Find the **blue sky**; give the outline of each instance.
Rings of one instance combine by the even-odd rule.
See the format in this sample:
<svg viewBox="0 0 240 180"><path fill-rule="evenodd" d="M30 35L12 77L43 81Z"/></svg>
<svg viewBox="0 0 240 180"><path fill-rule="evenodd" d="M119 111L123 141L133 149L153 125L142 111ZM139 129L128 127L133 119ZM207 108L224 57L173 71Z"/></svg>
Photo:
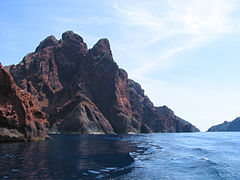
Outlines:
<svg viewBox="0 0 240 180"><path fill-rule="evenodd" d="M99 38L109 38L115 61L128 72L129 77L140 83L147 94L156 106L167 105L179 116L194 124L202 130L206 130L212 125L220 123L226 120L230 121L240 115L240 86L239 82L240 72L240 13L239 0L151 0L147 1L139 0L94 0L90 1L78 0L10 0L0 0L0 7L0 53L0 60L3 65L16 64L28 53L34 51L39 42L49 35L54 35L59 39L65 30L72 30L82 36L90 49Z"/></svg>

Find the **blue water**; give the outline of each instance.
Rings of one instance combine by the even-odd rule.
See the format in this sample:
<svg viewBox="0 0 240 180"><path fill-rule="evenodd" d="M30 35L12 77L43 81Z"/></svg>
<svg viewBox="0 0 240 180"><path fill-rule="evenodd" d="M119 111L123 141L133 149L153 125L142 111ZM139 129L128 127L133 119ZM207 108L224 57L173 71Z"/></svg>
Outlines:
<svg viewBox="0 0 240 180"><path fill-rule="evenodd" d="M150 134L128 135L52 135L52 140L37 142L0 144L0 178L5 179L95 179L160 179L240 179L240 132L223 132L219 133L213 132L211 133L178 133Z"/></svg>

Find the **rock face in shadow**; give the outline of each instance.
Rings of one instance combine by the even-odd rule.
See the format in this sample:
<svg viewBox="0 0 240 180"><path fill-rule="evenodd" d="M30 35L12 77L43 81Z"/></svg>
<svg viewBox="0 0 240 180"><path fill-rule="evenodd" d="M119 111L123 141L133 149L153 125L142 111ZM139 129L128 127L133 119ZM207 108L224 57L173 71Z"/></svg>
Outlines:
<svg viewBox="0 0 240 180"><path fill-rule="evenodd" d="M165 106L161 107L155 107L146 95L139 84L129 79L127 74L124 70L120 69L113 59L109 41L106 39L102 39L97 42L92 49L88 49L82 38L70 30L62 34L62 39L58 41L54 36L50 36L41 42L34 53L31 53L24 57L22 61L17 65L5 67L13 76L17 84L23 89L29 92L35 97L34 102L45 112L49 115L49 121L52 130L83 133L83 134L102 133L139 133L162 132L193 132L199 130L185 121L181 121L170 109Z"/></svg>
<svg viewBox="0 0 240 180"><path fill-rule="evenodd" d="M47 132L47 126L50 124L47 120L47 115L39 110L33 103L33 96L29 93L21 89L15 84L14 80L10 74L4 70L4 69L0 63L0 142L19 141L36 140L45 139Z"/></svg>
<svg viewBox="0 0 240 180"><path fill-rule="evenodd" d="M240 117L239 117L234 120L230 122L226 121L225 121L221 124L213 126L212 127L208 129L208 132L226 131L240 131Z"/></svg>

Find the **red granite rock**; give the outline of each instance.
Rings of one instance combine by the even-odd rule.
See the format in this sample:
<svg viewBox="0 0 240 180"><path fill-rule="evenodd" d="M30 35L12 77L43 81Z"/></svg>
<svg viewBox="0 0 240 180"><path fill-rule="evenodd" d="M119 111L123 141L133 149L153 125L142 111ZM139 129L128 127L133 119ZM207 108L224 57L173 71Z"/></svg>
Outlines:
<svg viewBox="0 0 240 180"><path fill-rule="evenodd" d="M15 84L14 80L10 74L4 70L3 66L0 63L0 142L7 141L21 141L32 140L45 139L47 135L47 128L49 124L47 120L47 115L34 105L33 96L29 93L21 89Z"/></svg>
<svg viewBox="0 0 240 180"><path fill-rule="evenodd" d="M92 49L88 50L87 46L81 37L70 30L62 34L62 39L58 41L52 36L50 36L40 43L35 52L29 54L17 65L5 67L13 76L17 84L23 89L34 95L34 102L45 112L49 115L49 121L52 129L69 132L77 132L85 134L94 133L138 133L161 132L186 132L199 131L194 126L174 115L173 111L166 107L155 107L146 95L139 84L129 79L127 74L124 70L120 69L113 59L109 41L106 39L102 39L97 42Z"/></svg>

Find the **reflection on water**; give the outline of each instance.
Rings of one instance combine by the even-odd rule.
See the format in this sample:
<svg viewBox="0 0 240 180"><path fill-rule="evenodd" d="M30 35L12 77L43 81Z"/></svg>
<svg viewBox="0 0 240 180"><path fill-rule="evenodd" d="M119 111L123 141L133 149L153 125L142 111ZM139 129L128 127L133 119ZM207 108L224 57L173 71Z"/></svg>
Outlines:
<svg viewBox="0 0 240 180"><path fill-rule="evenodd" d="M105 135L53 135L51 140L38 142L20 143L14 143L0 144L0 174L3 179L21 178L36 179L92 179L97 178L99 179L116 177L131 171L131 166L129 166L134 160L129 154L136 151L135 145L129 141L126 140L125 136Z"/></svg>
<svg viewBox="0 0 240 180"><path fill-rule="evenodd" d="M172 180L185 179L193 180L198 179L227 179L240 180L240 145L239 141L240 137L240 132L228 133L220 132L222 133L164 133L160 134L120 135L56 135L52 136L52 140L28 143L16 143L0 144L0 178L5 179L55 179L59 180L64 179L70 180L75 179L108 179L123 180L168 179Z"/></svg>

